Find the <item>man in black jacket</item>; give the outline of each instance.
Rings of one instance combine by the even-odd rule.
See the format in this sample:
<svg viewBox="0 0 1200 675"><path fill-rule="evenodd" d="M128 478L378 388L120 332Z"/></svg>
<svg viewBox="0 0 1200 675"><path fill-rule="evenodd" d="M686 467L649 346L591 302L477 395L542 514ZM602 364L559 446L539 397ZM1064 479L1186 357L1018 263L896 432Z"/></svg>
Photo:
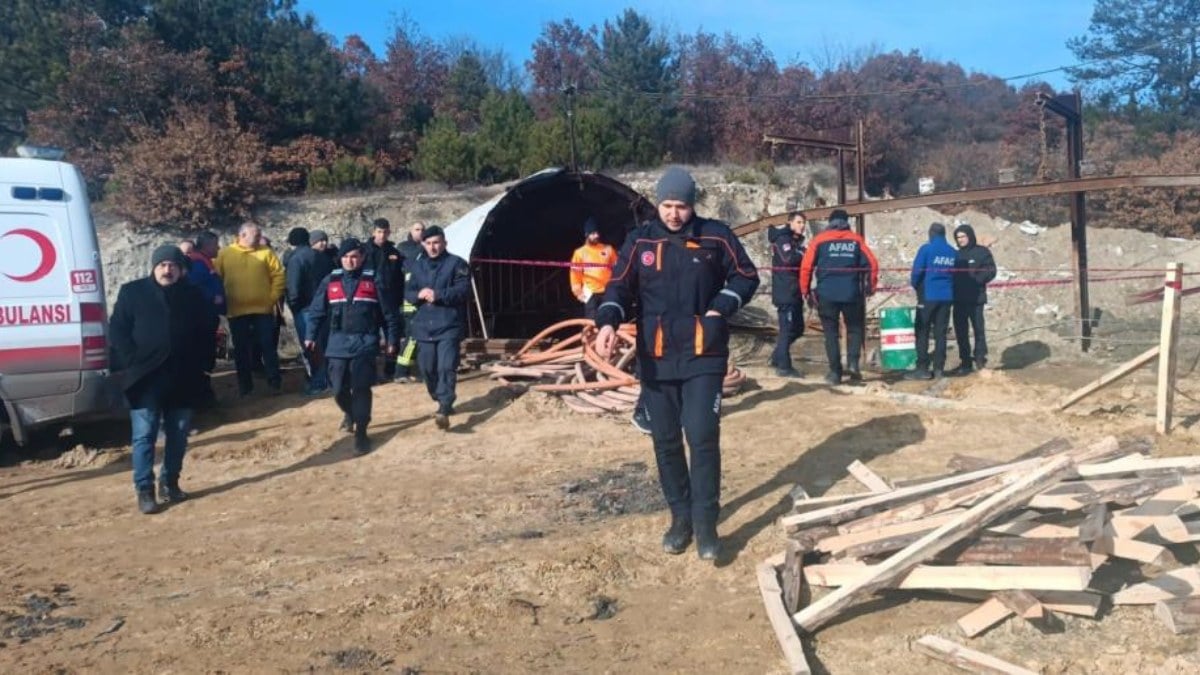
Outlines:
<svg viewBox="0 0 1200 675"><path fill-rule="evenodd" d="M465 335L467 306L471 291L469 267L465 260L446 251L446 241L442 227L430 226L424 230L422 243L426 254L414 261L406 287L405 299L416 307L409 334L418 341L418 365L431 398L438 403L434 421L440 429L447 430L456 397L456 385L461 343Z"/></svg>
<svg viewBox="0 0 1200 675"><path fill-rule="evenodd" d="M953 374L964 375L969 374L975 369L986 368L988 353L985 328L984 311L987 301L987 284L996 277L996 267L993 256L988 248L977 243L976 235L971 225L963 224L955 228L954 235L958 249L953 280L953 322L961 363ZM975 343L972 351L969 329L974 333Z"/></svg>
<svg viewBox="0 0 1200 675"><path fill-rule="evenodd" d="M395 355L399 330L399 320L394 303L389 301L377 283L374 270L364 268L363 247L357 239L347 238L340 247L342 268L327 275L316 291L307 310L304 345L307 350L315 349L318 336L323 326L328 322L329 336L325 354L331 386L338 406L344 414L341 429L355 434L354 448L357 454L365 454L371 449L367 431L371 416L373 400L371 388L375 381L375 363L379 348L379 334L384 333L387 355Z"/></svg>
<svg viewBox="0 0 1200 675"><path fill-rule="evenodd" d="M403 339L396 361L396 373L394 381L403 384L416 382L417 378L412 375L413 367L416 363L417 341L412 337L409 325L415 315L416 307L410 302L403 300L401 310ZM409 234L397 246L403 258L403 266L406 282L410 275L412 267L416 260L424 255L424 249L421 242L426 224L418 220L410 228Z"/></svg>
<svg viewBox="0 0 1200 675"><path fill-rule="evenodd" d="M720 412L722 383L728 367L729 318L751 298L759 283L756 269L738 239L726 224L694 215L696 187L692 176L679 167L670 167L659 180L656 191L658 217L639 226L624 243L595 320L600 329L594 345L601 356L608 358L615 346L617 325L628 319L635 304L640 308L636 345L645 407L648 412L661 487L672 514L672 523L662 539L663 550L671 554L683 553L695 535L698 555L703 560L716 560L720 550L717 528L720 506ZM691 450L690 470L684 450L684 435Z"/></svg>
<svg viewBox="0 0 1200 675"><path fill-rule="evenodd" d="M161 425L165 435L164 457L159 479L159 497L163 502L176 503L188 498L178 485L191 424L192 409L203 402L205 391L205 373L214 369L212 337L216 329L216 314L209 308L211 304L196 286L181 281L186 258L177 246L165 245L155 249L151 258L151 275L121 286L110 321L113 370L120 373L130 409L133 455L133 476L140 512L147 514L156 513L160 508L154 492L154 447Z"/></svg>
<svg viewBox="0 0 1200 675"><path fill-rule="evenodd" d="M289 234L289 243L293 246L285 266L286 289L285 298L292 315L297 338L302 346L307 332L305 311L312 301L321 283L333 269L328 257L310 246L310 233L302 228L297 228L298 233ZM308 384L304 393L310 396L321 394L329 387L326 369L323 365L319 346L311 350L303 349L302 354L308 373Z"/></svg>
<svg viewBox="0 0 1200 675"><path fill-rule="evenodd" d="M394 244L389 240L390 232L390 222L385 218L376 218L372 224L372 237L364 248L365 257L364 268L374 270L376 282L381 292L381 300L393 303L392 310L398 311L403 298L404 280L404 271L403 256ZM395 355L384 359L382 382L389 382L394 379L396 371Z"/></svg>
<svg viewBox="0 0 1200 675"><path fill-rule="evenodd" d="M776 369L776 374L782 377L800 377L801 373L793 368L790 352L791 345L804 333L804 305L799 284L799 269L806 249L804 245L807 223L803 214L799 211L791 213L787 226L778 228L768 228L767 235L772 252L772 300L777 309L779 335L769 363Z"/></svg>

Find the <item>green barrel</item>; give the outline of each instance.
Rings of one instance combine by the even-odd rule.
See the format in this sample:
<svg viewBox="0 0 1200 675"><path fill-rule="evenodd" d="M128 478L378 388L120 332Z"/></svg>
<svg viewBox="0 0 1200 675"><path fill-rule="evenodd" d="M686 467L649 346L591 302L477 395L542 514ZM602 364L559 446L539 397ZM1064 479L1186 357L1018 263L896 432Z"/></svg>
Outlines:
<svg viewBox="0 0 1200 675"><path fill-rule="evenodd" d="M912 369L916 362L916 343L914 325L915 307L897 307L880 309L881 365L883 369L896 371Z"/></svg>

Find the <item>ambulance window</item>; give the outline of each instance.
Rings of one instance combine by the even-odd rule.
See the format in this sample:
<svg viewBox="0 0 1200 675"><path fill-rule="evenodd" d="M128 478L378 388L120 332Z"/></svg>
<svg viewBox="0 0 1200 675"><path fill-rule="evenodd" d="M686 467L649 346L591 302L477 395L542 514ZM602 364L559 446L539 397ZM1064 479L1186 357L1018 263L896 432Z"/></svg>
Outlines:
<svg viewBox="0 0 1200 675"><path fill-rule="evenodd" d="M38 188L38 198L42 200L51 201L64 201L65 197L65 194L63 190L59 188Z"/></svg>
<svg viewBox="0 0 1200 675"><path fill-rule="evenodd" d="M37 199L37 190L32 187L16 187L16 186L11 189L11 193L14 199L23 200L33 200Z"/></svg>

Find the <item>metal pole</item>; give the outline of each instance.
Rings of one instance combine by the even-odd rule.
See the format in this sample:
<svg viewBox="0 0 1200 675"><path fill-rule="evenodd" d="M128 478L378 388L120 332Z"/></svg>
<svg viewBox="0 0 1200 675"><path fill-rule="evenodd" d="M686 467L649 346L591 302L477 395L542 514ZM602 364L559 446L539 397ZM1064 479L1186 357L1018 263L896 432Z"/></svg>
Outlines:
<svg viewBox="0 0 1200 675"><path fill-rule="evenodd" d="M471 273L471 285L480 322L481 332L484 340L489 339L486 323L480 299L480 295L478 290L474 273Z"/></svg>
<svg viewBox="0 0 1200 675"><path fill-rule="evenodd" d="M1089 295L1087 237L1087 222L1085 204L1085 192L1071 193L1070 200L1071 230L1073 250L1073 261L1077 282L1076 310L1080 320L1081 351L1089 351L1092 326ZM1073 96L1074 114L1066 118L1069 172L1070 177L1076 179L1081 177L1083 154L1083 135L1082 106L1080 94L1077 90Z"/></svg>
<svg viewBox="0 0 1200 675"><path fill-rule="evenodd" d="M837 153L838 175L838 205L845 205L847 197L846 192L846 184L844 151L838 148Z"/></svg>
<svg viewBox="0 0 1200 675"><path fill-rule="evenodd" d="M578 173L577 148L574 109L574 97L576 90L575 85L569 85L564 88L564 93L566 97L566 114L568 119L571 155L571 169L572 173Z"/></svg>
<svg viewBox="0 0 1200 675"><path fill-rule="evenodd" d="M865 149L864 122L860 119L857 125L856 150L856 179L858 187L858 201L861 205L865 200ZM866 214L858 214L858 231L861 236L865 237L865 228Z"/></svg>

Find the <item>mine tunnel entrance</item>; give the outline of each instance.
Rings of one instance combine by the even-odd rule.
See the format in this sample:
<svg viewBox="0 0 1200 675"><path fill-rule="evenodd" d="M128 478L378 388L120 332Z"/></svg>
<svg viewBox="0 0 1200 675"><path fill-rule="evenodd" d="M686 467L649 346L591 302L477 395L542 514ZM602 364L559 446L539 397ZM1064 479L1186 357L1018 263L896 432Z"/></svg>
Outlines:
<svg viewBox="0 0 1200 675"><path fill-rule="evenodd" d="M605 175L550 169L531 176L510 188L505 194L471 212L446 229L451 250L461 255L468 249L475 287L469 313L470 338L527 339L555 321L582 316L583 308L570 291L568 268L535 263L569 263L574 250L584 243L583 224L591 216L597 220L602 240L619 249L627 234L636 224L654 216L654 205L626 185Z"/></svg>

